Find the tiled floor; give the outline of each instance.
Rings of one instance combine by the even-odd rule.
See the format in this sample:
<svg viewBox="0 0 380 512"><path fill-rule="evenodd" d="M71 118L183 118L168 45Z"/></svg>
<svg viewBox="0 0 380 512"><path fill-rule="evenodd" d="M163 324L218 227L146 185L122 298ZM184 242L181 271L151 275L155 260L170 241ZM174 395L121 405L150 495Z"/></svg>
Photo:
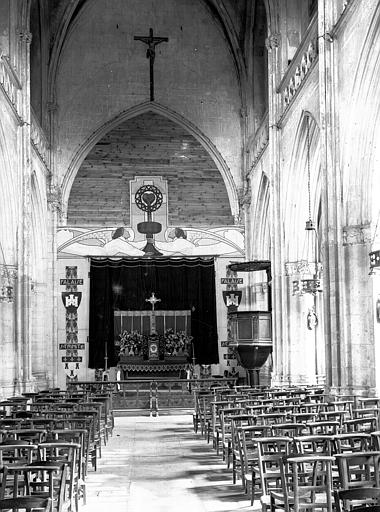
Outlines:
<svg viewBox="0 0 380 512"><path fill-rule="evenodd" d="M240 484L233 485L230 471L207 443L198 435L194 434L192 427L192 417L189 413L179 415L162 415L157 418L141 417L117 417L113 436L104 450L97 472L90 471L87 480L87 505L81 508L81 512L175 512L221 512L259 510L261 505L256 501L253 509Z"/></svg>

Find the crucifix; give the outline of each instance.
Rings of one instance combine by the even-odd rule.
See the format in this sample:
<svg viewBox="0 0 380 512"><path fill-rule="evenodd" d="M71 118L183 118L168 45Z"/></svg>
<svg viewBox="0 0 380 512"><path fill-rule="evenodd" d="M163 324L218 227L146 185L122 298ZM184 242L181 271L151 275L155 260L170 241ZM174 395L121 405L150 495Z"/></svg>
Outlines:
<svg viewBox="0 0 380 512"><path fill-rule="evenodd" d="M168 37L153 37L153 28L149 28L149 36L134 36L134 40L138 40L148 45L148 48L146 53L146 57L150 59L150 101L154 101L154 63L156 51L155 52L155 47L159 44L163 42L168 42Z"/></svg>
<svg viewBox="0 0 380 512"><path fill-rule="evenodd" d="M152 292L152 294L150 298L148 299L144 299L147 301L145 302L150 302L152 306L152 311L156 310L155 309L155 305L157 302L161 302L161 299L159 299L156 297L154 292Z"/></svg>
<svg viewBox="0 0 380 512"><path fill-rule="evenodd" d="M155 310L155 304L162 301L156 297L154 292L152 292L152 294L150 298L148 299L146 299L145 298L146 302L150 302L152 306L152 310L151 329L151 334L155 334L156 333L156 329Z"/></svg>

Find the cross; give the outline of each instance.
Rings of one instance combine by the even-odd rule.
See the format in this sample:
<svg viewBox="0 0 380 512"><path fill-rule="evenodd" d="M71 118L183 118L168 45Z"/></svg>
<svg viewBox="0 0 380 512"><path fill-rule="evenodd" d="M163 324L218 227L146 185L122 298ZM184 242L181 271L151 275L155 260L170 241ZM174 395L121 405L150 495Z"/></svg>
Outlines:
<svg viewBox="0 0 380 512"><path fill-rule="evenodd" d="M161 299L156 298L155 294L156 293L152 292L152 296L148 299L146 299L146 302L150 302L152 306L152 311L156 310L155 309L155 305L157 302L161 302Z"/></svg>
<svg viewBox="0 0 380 512"><path fill-rule="evenodd" d="M154 101L154 69L155 51L155 47L159 44L163 42L168 42L168 37L153 37L153 28L149 28L149 36L134 36L134 40L138 40L148 45L148 48L146 53L146 57L150 59L150 101Z"/></svg>

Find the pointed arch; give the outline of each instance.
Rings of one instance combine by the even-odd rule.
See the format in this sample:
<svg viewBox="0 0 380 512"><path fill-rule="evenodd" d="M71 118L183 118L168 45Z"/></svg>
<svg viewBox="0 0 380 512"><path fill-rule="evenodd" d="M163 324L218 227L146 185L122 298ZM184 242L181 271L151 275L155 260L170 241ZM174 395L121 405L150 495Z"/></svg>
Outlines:
<svg viewBox="0 0 380 512"><path fill-rule="evenodd" d="M9 154L3 127L0 121L0 206L0 217L2 221L0 224L0 241L5 254L7 264L13 263L8 259L15 256L17 225L17 184L12 173L11 159Z"/></svg>
<svg viewBox="0 0 380 512"><path fill-rule="evenodd" d="M373 207L377 208L378 196L374 197L372 193L375 187L378 172L375 165L376 153L376 146L380 130L380 102L374 100L380 98L380 53L373 50L380 46L380 3L376 8L363 45L360 54L359 63L357 67L350 100L351 112L343 132L343 145L345 149L341 156L341 166L345 174L343 195L346 199L345 225L364 225L370 222L373 214Z"/></svg>
<svg viewBox="0 0 380 512"><path fill-rule="evenodd" d="M156 102L145 102L124 111L114 118L101 126L89 136L74 155L62 183L62 196L64 215L66 219L67 213L67 207L71 189L73 182L80 167L89 152L98 141L114 128L123 122L148 112L152 112L161 115L178 124L192 135L204 148L208 152L218 169L224 181L229 199L232 214L234 217L238 216L239 210L238 194L236 186L229 168L226 162L216 147L207 136L202 133L195 125L176 112Z"/></svg>
<svg viewBox="0 0 380 512"><path fill-rule="evenodd" d="M322 178L320 170L320 153L319 149L320 139L320 132L318 124L312 114L308 111L304 111L301 116L296 133L290 163L290 171L288 175L288 180L283 189L284 203L285 258L291 261L302 259L302 245L304 241L301 235L305 227L305 222L309 217L308 204L308 163L307 125L309 121L309 147L311 218L317 220L321 194Z"/></svg>

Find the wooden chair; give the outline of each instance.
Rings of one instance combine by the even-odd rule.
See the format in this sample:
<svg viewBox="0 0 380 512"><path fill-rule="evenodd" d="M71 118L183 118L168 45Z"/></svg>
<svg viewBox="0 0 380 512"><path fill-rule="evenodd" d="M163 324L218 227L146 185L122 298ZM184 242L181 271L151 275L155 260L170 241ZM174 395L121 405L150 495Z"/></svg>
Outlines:
<svg viewBox="0 0 380 512"><path fill-rule="evenodd" d="M66 478L66 492L67 498L70 502L70 510L74 509L78 512L79 506L79 478L81 470L80 467L80 455L81 445L72 442L68 443L57 441L56 442L46 443L42 443L38 445L38 461L46 463L63 464L67 465Z"/></svg>
<svg viewBox="0 0 380 512"><path fill-rule="evenodd" d="M348 489L356 487L380 487L380 478L379 474L380 466L380 451L371 451L367 452L362 452L344 453L335 455L339 476L339 487L342 489Z"/></svg>
<svg viewBox="0 0 380 512"><path fill-rule="evenodd" d="M83 504L86 504L86 486L85 482L89 457L89 439L88 432L84 429L64 429L60 430L55 430L51 432L52 441L59 442L74 443L79 444L80 448L78 456L78 484L79 498L83 500Z"/></svg>
<svg viewBox="0 0 380 512"><path fill-rule="evenodd" d="M313 422L317 421L318 417L318 413L310 412L295 412L289 415L291 422L296 423L306 423Z"/></svg>
<svg viewBox="0 0 380 512"><path fill-rule="evenodd" d="M233 408L227 408L221 409L220 414L221 436L222 448L222 452L223 460L226 461L227 467L228 468L230 467L230 463L232 456L232 420L233 416L241 414L242 410L241 408L231 407Z"/></svg>
<svg viewBox="0 0 380 512"><path fill-rule="evenodd" d="M43 429L13 429L6 432L5 440L17 440L36 445L42 442L46 439L47 434L47 430Z"/></svg>
<svg viewBox="0 0 380 512"><path fill-rule="evenodd" d="M318 421L316 422L310 422L307 426L309 429L311 435L337 435L340 431L340 423L337 421Z"/></svg>
<svg viewBox="0 0 380 512"><path fill-rule="evenodd" d="M371 435L367 433L363 432L356 432L352 433L346 433L340 434L333 436L334 450L334 454L339 454L349 452L361 452L370 450L371 446Z"/></svg>
<svg viewBox="0 0 380 512"><path fill-rule="evenodd" d="M195 398L196 402L195 418L193 416L194 431L197 432L198 430L198 426L200 426L201 435L206 438L209 444L210 438L210 429L212 418L211 405L210 405L213 399L213 395L207 391L202 392L196 392Z"/></svg>
<svg viewBox="0 0 380 512"><path fill-rule="evenodd" d="M53 508L55 512L64 512L68 511L72 512L72 503L68 494L67 479L68 481L68 467L66 463L43 461L37 461L28 466L26 474L28 483L26 488L26 492L35 495L47 497L51 497L53 504Z"/></svg>
<svg viewBox="0 0 380 512"><path fill-rule="evenodd" d="M65 493L66 471L66 465L53 464L49 463L33 463L28 465L20 465L4 466L3 471L3 479L0 488L0 499L10 498L16 499L22 496L32 496L42 498L51 498L55 512L62 512L69 509L69 503L66 499ZM12 486L6 484L10 481L14 482Z"/></svg>
<svg viewBox="0 0 380 512"><path fill-rule="evenodd" d="M271 426L272 436L282 436L289 437L294 438L292 437L300 436L306 429L306 425L302 423L287 423L276 423Z"/></svg>
<svg viewBox="0 0 380 512"><path fill-rule="evenodd" d="M244 487L244 468L242 465L242 457L240 441L238 431L245 427L253 426L255 422L255 418L251 415L247 414L240 414L232 416L231 421L231 436L232 468L232 473L233 483L235 484L238 477L240 477Z"/></svg>
<svg viewBox="0 0 380 512"><path fill-rule="evenodd" d="M365 417L349 420L344 421L343 428L344 432L366 432L370 433L377 430L377 417L372 416L368 417Z"/></svg>
<svg viewBox="0 0 380 512"><path fill-rule="evenodd" d="M287 459L287 470L284 461L279 462L282 476L282 492L275 491L271 491L270 496L270 502L271 510L283 509L287 512L291 511L296 512L307 509L308 510L316 509L332 512L333 508L332 464L334 460L334 457L319 455L291 457Z"/></svg>
<svg viewBox="0 0 380 512"><path fill-rule="evenodd" d="M331 456L333 452L333 443L334 437L326 435L312 435L308 436L304 436L294 437L294 447L297 454L302 455L324 455Z"/></svg>
<svg viewBox="0 0 380 512"><path fill-rule="evenodd" d="M319 413L319 420L322 421L338 421L339 423L339 429L342 430L344 421L350 419L349 413L347 411L343 410L336 410L332 411L323 411Z"/></svg>
<svg viewBox="0 0 380 512"><path fill-rule="evenodd" d="M276 423L285 423L286 421L286 413L265 413L257 415L257 422L258 424L267 425L272 425Z"/></svg>
<svg viewBox="0 0 380 512"><path fill-rule="evenodd" d="M380 398L378 397L358 397L357 400L357 406L360 408L371 408L375 407L380 409Z"/></svg>
<svg viewBox="0 0 380 512"><path fill-rule="evenodd" d="M4 512L9 511L17 512L21 511L30 512L34 511L43 512L52 512L52 500L49 498L40 497L36 496L20 496L15 498L9 498L0 500L0 511Z"/></svg>
<svg viewBox="0 0 380 512"><path fill-rule="evenodd" d="M37 445L33 445L21 440L13 440L9 439L0 444L0 468L6 465L13 464L29 464L36 459L37 453Z"/></svg>
<svg viewBox="0 0 380 512"><path fill-rule="evenodd" d="M380 487L360 487L358 488L343 490L335 490L334 495L335 507L337 512L380 512Z"/></svg>
<svg viewBox="0 0 380 512"><path fill-rule="evenodd" d="M240 462L244 491L250 495L251 505L253 505L254 497L254 486L255 482L254 473L254 468L256 469L256 473L258 473L258 459L257 438L266 437L270 434L270 426L260 426L254 425L239 428L237 432L238 434L238 439L240 455Z"/></svg>
<svg viewBox="0 0 380 512"><path fill-rule="evenodd" d="M283 480L282 467L283 459L289 456L292 439L288 437L265 437L257 438L258 462L258 467L253 469L253 475L254 481L252 485L254 490L256 487L256 481L259 480L262 494L260 499L263 512L270 507L270 491L282 491L283 487Z"/></svg>
<svg viewBox="0 0 380 512"><path fill-rule="evenodd" d="M365 408L353 409L353 419L365 418L370 417L374 417L377 419L376 426L377 430L379 427L379 409L380 408L376 407L370 408L369 407Z"/></svg>

